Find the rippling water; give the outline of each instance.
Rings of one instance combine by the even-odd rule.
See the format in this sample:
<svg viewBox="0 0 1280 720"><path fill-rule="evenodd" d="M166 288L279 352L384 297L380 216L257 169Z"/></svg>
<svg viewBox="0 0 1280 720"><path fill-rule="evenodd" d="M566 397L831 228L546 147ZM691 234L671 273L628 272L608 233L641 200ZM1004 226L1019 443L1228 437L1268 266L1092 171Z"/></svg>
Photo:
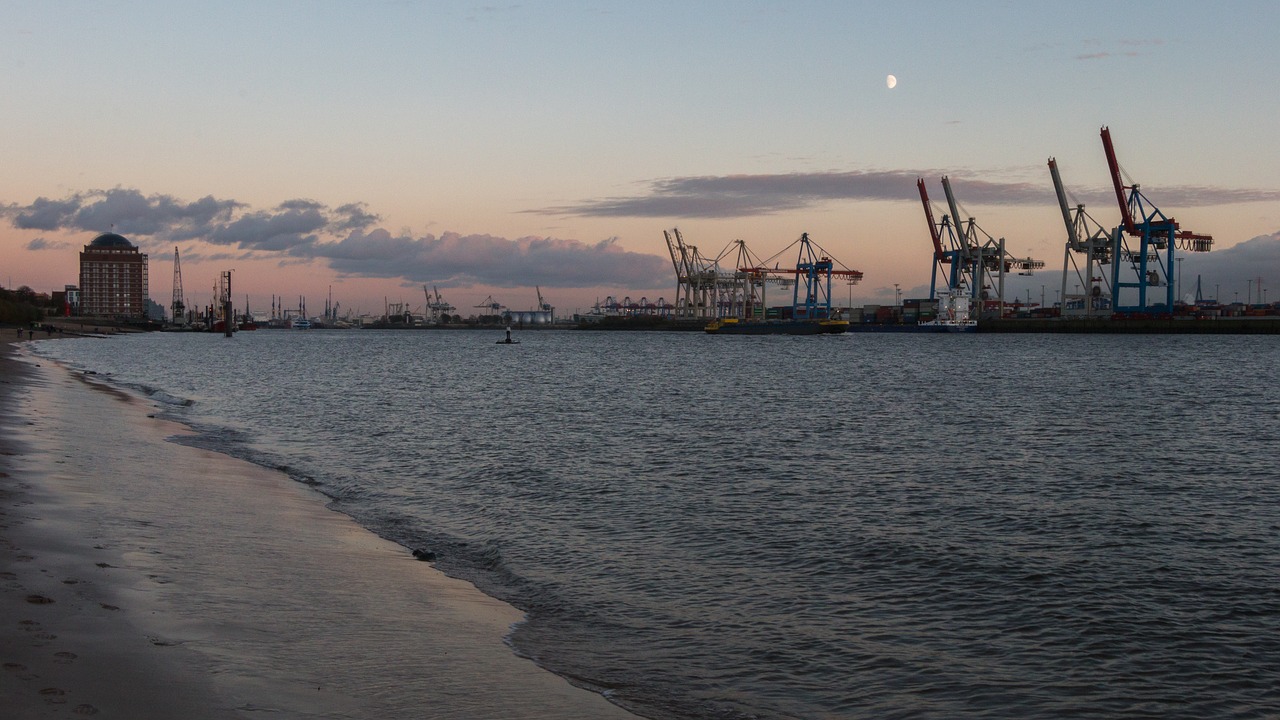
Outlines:
<svg viewBox="0 0 1280 720"><path fill-rule="evenodd" d="M651 718L1276 717L1280 712L1280 346L1271 336L853 335L814 338L705 336L701 334L517 332L521 345L494 345L498 332L259 332L236 336L170 334L44 343L40 351L151 395L173 415L204 432L196 442L285 469L334 498L335 506L384 536L439 553L439 566L530 613L510 639L518 652Z"/></svg>

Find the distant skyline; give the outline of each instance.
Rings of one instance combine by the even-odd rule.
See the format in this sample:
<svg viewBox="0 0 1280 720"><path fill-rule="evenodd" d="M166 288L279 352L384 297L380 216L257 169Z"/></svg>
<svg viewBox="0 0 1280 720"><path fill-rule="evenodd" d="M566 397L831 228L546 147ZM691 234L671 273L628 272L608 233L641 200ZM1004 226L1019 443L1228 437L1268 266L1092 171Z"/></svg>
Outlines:
<svg viewBox="0 0 1280 720"><path fill-rule="evenodd" d="M534 306L536 284L561 313L585 308L608 295L674 299L675 278L662 233L675 226L707 256L741 238L761 257L771 256L805 232L866 279L851 292L855 305L927 294L931 247L914 181L925 177L938 217L945 212L939 177L949 174L963 210L1016 254L1046 261L1046 269L1010 284L1021 295L1060 286L1065 233L1045 162L1054 155L1073 198L1106 224L1119 220L1097 131L1109 125L1123 169L1161 209L1191 230L1215 236L1213 253L1184 256L1183 295L1197 276L1225 297L1280 285L1280 175L1275 128L1280 106L1269 77L1280 58L1273 36L1280 10L1273 2L1239 2L1223 8L1195 2L902 4L826 2L698 3L545 2L501 7L459 2L313 4L232 2L162 9L143 3L3 3L0 131L7 140L0 194L0 282L47 292L77 281L77 252L100 232L118 231L151 255L150 296L168 306L174 246L180 247L186 295L201 306L223 270L234 269L237 300L263 310L273 294L316 310L330 290L346 310L380 313L384 299L422 306L422 285L434 286L465 315L488 296L515 310Z"/></svg>

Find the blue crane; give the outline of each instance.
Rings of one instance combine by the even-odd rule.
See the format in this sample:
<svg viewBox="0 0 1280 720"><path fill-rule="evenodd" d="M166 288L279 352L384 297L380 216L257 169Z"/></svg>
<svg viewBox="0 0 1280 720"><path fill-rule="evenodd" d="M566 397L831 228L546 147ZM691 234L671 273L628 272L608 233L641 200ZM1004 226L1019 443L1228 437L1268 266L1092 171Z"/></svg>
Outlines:
<svg viewBox="0 0 1280 720"><path fill-rule="evenodd" d="M1125 315L1140 313L1172 314L1175 300L1174 268L1176 251L1209 252L1212 246L1212 236L1182 230L1174 219L1165 215L1141 193L1139 184L1124 185L1108 127L1101 127L1101 137L1123 223L1113 231L1111 277L1112 305L1114 312ZM1137 289L1137 305L1121 306L1119 294L1123 288ZM1164 304L1148 304L1148 288L1166 287ZM1132 270L1132 279L1122 280L1121 264L1128 264ZM1129 247L1126 236L1139 240L1137 251Z"/></svg>

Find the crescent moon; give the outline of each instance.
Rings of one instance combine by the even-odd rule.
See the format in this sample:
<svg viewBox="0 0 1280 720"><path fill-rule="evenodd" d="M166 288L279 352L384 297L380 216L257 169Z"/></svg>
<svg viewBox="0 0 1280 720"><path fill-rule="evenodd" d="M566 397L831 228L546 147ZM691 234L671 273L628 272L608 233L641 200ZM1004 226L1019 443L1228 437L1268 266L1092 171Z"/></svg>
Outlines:
<svg viewBox="0 0 1280 720"><path fill-rule="evenodd" d="M893 89L897 83L897 78L893 74L889 74L886 79L886 84L889 89Z"/></svg>

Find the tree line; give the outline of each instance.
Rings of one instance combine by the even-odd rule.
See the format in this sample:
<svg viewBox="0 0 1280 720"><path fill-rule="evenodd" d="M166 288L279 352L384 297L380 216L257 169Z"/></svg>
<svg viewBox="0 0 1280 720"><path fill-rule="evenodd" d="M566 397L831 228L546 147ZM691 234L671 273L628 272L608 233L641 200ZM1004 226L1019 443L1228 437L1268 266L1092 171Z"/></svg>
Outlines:
<svg viewBox="0 0 1280 720"><path fill-rule="evenodd" d="M50 295L46 293L38 293L28 286L21 286L15 290L0 287L0 323L23 325L40 321L46 316L46 312L50 307L56 309Z"/></svg>

